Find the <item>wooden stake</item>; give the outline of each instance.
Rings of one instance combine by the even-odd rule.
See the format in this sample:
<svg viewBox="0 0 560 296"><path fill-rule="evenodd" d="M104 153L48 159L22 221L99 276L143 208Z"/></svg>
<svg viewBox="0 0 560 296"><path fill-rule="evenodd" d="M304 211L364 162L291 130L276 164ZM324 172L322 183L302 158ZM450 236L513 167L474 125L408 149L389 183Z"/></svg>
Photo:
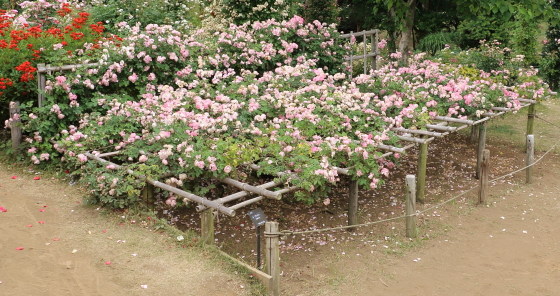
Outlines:
<svg viewBox="0 0 560 296"><path fill-rule="evenodd" d="M351 180L349 185L348 210L348 225L354 225L358 224L357 221L358 198L358 185L357 181L353 180ZM352 231L356 228L348 228L348 231Z"/></svg>
<svg viewBox="0 0 560 296"><path fill-rule="evenodd" d="M44 94L46 85L46 77L45 72L40 72L40 70L42 70L46 68L44 63L40 63L42 64L37 64L38 71L37 75L38 89L39 90L38 95L38 107L42 107L45 96Z"/></svg>
<svg viewBox="0 0 560 296"><path fill-rule="evenodd" d="M478 128L480 127L473 125L471 128L470 140L471 142L475 142L477 140L478 136Z"/></svg>
<svg viewBox="0 0 560 296"><path fill-rule="evenodd" d="M412 216L416 211L416 179L414 175L407 175L405 180L406 188L406 203L405 207L406 211L406 236L409 238L415 238L417 234L416 223L416 216Z"/></svg>
<svg viewBox="0 0 560 296"><path fill-rule="evenodd" d="M214 244L214 218L213 211L212 207L201 212L201 238L203 242L210 245L210 244Z"/></svg>
<svg viewBox="0 0 560 296"><path fill-rule="evenodd" d="M526 136L530 135L534 135L534 119L536 114L535 105L536 104L531 104L530 106L529 104L528 112L527 127ZM527 146L526 149L528 148Z"/></svg>
<svg viewBox="0 0 560 296"><path fill-rule="evenodd" d="M17 151L18 150L22 140L22 133L20 125L21 120L19 118L20 109L19 106L19 101L17 102L11 102L9 107L10 117L11 118L13 119L10 124L11 130L12 148Z"/></svg>
<svg viewBox="0 0 560 296"><path fill-rule="evenodd" d="M377 68L377 62L378 44L378 30L376 30L375 33L375 40L373 33L371 36L371 42L372 52L375 53L376 53L376 55L372 57L372 70L376 70Z"/></svg>
<svg viewBox="0 0 560 296"><path fill-rule="evenodd" d="M272 276L272 287L270 291L270 295L276 296L280 295L280 284L279 243L278 226L278 222L266 222L265 227L266 249L266 253L265 272Z"/></svg>
<svg viewBox="0 0 560 296"><path fill-rule="evenodd" d="M148 183L146 183L145 186L142 191L143 200L146 202L146 207L147 205L148 209L153 211L155 208L154 190L154 186L152 184Z"/></svg>
<svg viewBox="0 0 560 296"><path fill-rule="evenodd" d="M478 204L486 205L487 203L486 199L488 191L488 182L489 168L490 152L488 149L484 149L482 155L482 159L480 169L480 176L479 197Z"/></svg>
<svg viewBox="0 0 560 296"><path fill-rule="evenodd" d="M526 183L531 184L532 182L533 167L534 161L534 135L530 134L531 135L527 135L527 141L526 143L527 149L526 166L527 164L526 173Z"/></svg>
<svg viewBox="0 0 560 296"><path fill-rule="evenodd" d="M364 75L367 74L367 59L366 54L367 48L366 43L367 41L366 36L366 32L364 29L363 34L363 56L364 54L363 63L363 71Z"/></svg>
<svg viewBox="0 0 560 296"><path fill-rule="evenodd" d="M477 159L476 174L476 178L480 179L480 175L482 156L483 158L483 152L485 148L486 136L486 127L485 123L481 123L479 127L479 139L478 148Z"/></svg>
<svg viewBox="0 0 560 296"><path fill-rule="evenodd" d="M428 142L420 144L420 149L418 161L418 173L417 171L418 180L416 184L416 194L417 192L416 200L420 203L424 202L425 195L426 175L427 164Z"/></svg>
<svg viewBox="0 0 560 296"><path fill-rule="evenodd" d="M353 76L353 49L350 50L350 55L349 59L350 63L350 80L352 80ZM353 35L354 32L352 31L351 30L350 35ZM351 36L350 38L352 38Z"/></svg>

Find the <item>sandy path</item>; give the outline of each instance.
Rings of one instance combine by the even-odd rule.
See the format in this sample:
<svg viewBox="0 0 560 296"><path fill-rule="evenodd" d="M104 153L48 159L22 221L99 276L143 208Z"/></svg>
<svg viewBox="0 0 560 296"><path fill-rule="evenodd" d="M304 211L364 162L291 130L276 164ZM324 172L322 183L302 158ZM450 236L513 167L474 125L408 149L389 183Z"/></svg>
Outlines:
<svg viewBox="0 0 560 296"><path fill-rule="evenodd" d="M0 163L0 206L8 210L0 213L0 295L34 296L53 295L60 296L163 295L186 295L209 296L250 295L254 294L247 282L248 278L224 269L227 263L202 249L178 244L176 239L169 234L158 232L147 226L147 221L137 221L123 213L116 217L106 217L94 208L84 207L81 203L83 193L78 189L44 177L39 180L21 168L10 168Z"/></svg>
<svg viewBox="0 0 560 296"><path fill-rule="evenodd" d="M0 170L0 205L8 210L0 214L0 248L3 252L0 256L0 295L113 295L120 290L118 286L107 279L105 274L98 272L84 252L73 253L71 243L61 236L61 229L66 221L62 216L62 211L68 211L69 206L56 202L52 197L60 192L53 192L53 188L58 188L49 180L34 180L29 176L12 179L12 175Z"/></svg>

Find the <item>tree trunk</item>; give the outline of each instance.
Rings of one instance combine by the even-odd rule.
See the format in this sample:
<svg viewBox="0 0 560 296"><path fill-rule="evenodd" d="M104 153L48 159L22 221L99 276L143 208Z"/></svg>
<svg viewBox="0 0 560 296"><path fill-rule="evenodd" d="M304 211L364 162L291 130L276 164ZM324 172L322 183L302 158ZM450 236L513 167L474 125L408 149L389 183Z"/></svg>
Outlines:
<svg viewBox="0 0 560 296"><path fill-rule="evenodd" d="M402 54L400 61L406 64L408 60L409 52L411 49L410 44L412 40L413 33L414 19L417 2L417 0L408 0L406 6L407 4L407 10L405 16L405 25L404 29L401 33L401 38L399 43L398 50Z"/></svg>

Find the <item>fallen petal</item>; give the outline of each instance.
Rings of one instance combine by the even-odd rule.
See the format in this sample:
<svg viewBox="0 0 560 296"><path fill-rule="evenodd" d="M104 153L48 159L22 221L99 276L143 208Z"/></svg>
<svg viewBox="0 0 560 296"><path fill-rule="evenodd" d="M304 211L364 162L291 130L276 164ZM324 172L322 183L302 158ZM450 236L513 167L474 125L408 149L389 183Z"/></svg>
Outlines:
<svg viewBox="0 0 560 296"><path fill-rule="evenodd" d="M7 209L3 208L5 207L0 207L0 212L7 212Z"/></svg>
<svg viewBox="0 0 560 296"><path fill-rule="evenodd" d="M147 289L148 287L148 285L140 285L142 289Z"/></svg>
<svg viewBox="0 0 560 296"><path fill-rule="evenodd" d="M35 179L33 180L38 180L42 179L38 176L33 178Z"/></svg>
<svg viewBox="0 0 560 296"><path fill-rule="evenodd" d="M42 221L38 221L39 224L44 224L46 222Z"/></svg>
<svg viewBox="0 0 560 296"><path fill-rule="evenodd" d="M17 179L19 177L15 176L10 177L13 179Z"/></svg>
<svg viewBox="0 0 560 296"><path fill-rule="evenodd" d="M23 247L20 247L16 248L16 250L24 250L24 248Z"/></svg>
<svg viewBox="0 0 560 296"><path fill-rule="evenodd" d="M106 261L105 263L106 265L110 265L111 263L111 261Z"/></svg>

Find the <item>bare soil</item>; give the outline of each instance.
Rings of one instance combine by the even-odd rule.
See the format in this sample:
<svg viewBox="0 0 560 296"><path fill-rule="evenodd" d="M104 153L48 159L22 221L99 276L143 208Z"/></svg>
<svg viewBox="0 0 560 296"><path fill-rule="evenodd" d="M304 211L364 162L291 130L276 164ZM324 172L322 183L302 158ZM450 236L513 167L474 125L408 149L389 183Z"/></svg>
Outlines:
<svg viewBox="0 0 560 296"><path fill-rule="evenodd" d="M478 181L474 176L477 143L471 142L467 133L460 133L430 143L426 203L417 205L417 210L424 211L419 217L419 236L414 239L405 238L405 221L401 219L361 227L353 231L340 230L290 236L281 242L282 295L560 295L560 288L556 283L560 274L560 242L558 238L560 157L556 148L535 167L533 184L525 184L525 170L491 182L489 203L487 207L475 205ZM22 169L2 165L0 169L0 205L9 211L0 213L0 295L258 295L263 292L251 288L250 280L221 267L222 262L201 249L178 245L170 238L142 226L152 221L137 221L123 213L122 221L80 204L82 192L52 180L33 180L34 175L22 174ZM227 253L256 266L256 245L255 230L245 213L258 206L264 210L269 220L279 221L281 230L302 231L346 225L347 191L344 182L332 192L329 206L320 203L310 206L269 200L246 210L234 218L219 216L216 223L216 245ZM376 190L360 192L359 223L367 223L404 215L404 175L416 173L417 150L410 150L385 185ZM487 146L491 153L491 180L524 167L525 157L523 149L526 115L518 114L489 124ZM199 230L199 215L192 210L166 208L162 205L158 214L184 230ZM560 139L557 127L538 120L535 125L538 158ZM539 107L539 115L560 127L560 105L553 101ZM466 193L446 204L431 208L462 193Z"/></svg>
<svg viewBox="0 0 560 296"><path fill-rule="evenodd" d="M83 191L32 171L28 168L0 164L0 206L7 211L0 211L0 295L34 296L53 295L61 296L77 295L251 295L258 293L252 289L250 277L243 277L231 268L229 263L218 259L215 254L193 246L192 238L185 234L185 242L178 243L176 237L169 237L169 233L154 231L153 219L138 219L126 212L109 213L82 204Z"/></svg>

